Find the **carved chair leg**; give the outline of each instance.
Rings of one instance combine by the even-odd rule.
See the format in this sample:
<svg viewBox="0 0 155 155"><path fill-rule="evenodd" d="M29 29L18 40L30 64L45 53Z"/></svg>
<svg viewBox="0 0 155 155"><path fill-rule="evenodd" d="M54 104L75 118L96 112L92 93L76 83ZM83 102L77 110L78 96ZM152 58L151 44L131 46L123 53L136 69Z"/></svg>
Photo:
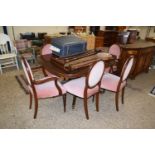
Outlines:
<svg viewBox="0 0 155 155"><path fill-rule="evenodd" d="M84 98L84 106L85 114L87 121L89 119L88 110L87 102L87 98Z"/></svg>
<svg viewBox="0 0 155 155"><path fill-rule="evenodd" d="M29 109L33 108L32 107L32 96L31 92L29 93L30 97L30 102Z"/></svg>
<svg viewBox="0 0 155 155"><path fill-rule="evenodd" d="M65 113L66 111L66 94L64 94L63 97L64 110Z"/></svg>
<svg viewBox="0 0 155 155"><path fill-rule="evenodd" d="M76 101L76 96L73 96L72 109L75 109Z"/></svg>
<svg viewBox="0 0 155 155"><path fill-rule="evenodd" d="M34 116L34 120L37 116L38 108L38 100L35 96L35 109Z"/></svg>
<svg viewBox="0 0 155 155"><path fill-rule="evenodd" d="M125 86L122 90L122 104L124 104L124 98Z"/></svg>
<svg viewBox="0 0 155 155"><path fill-rule="evenodd" d="M119 92L116 92L115 94L115 98L116 110L119 111L118 101L119 99Z"/></svg>
<svg viewBox="0 0 155 155"><path fill-rule="evenodd" d="M96 96L96 110L98 113L99 109L99 93L97 93Z"/></svg>

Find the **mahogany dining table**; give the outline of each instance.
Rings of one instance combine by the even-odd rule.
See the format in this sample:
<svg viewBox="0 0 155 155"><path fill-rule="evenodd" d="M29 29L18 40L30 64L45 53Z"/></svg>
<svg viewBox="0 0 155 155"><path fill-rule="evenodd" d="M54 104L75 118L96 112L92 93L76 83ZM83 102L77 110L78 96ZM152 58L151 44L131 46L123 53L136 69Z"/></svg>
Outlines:
<svg viewBox="0 0 155 155"><path fill-rule="evenodd" d="M76 78L80 77L85 76L87 75L90 69L90 68L94 62L100 60L100 58L95 57L96 53L94 53L95 58L93 60L92 58L92 63L90 63L90 59L88 62L86 59L85 64L86 65L81 66L78 68L70 70L67 70L62 67L61 68L61 64L57 65L57 64L54 60L55 58L59 59L57 57L52 54L42 55L40 57L40 62L43 67L49 72L59 77L63 80L67 80ZM106 66L109 66L113 64L115 59L114 57L110 57L112 58L105 59L105 62ZM87 58L90 56L86 56ZM76 55L75 58L77 57Z"/></svg>

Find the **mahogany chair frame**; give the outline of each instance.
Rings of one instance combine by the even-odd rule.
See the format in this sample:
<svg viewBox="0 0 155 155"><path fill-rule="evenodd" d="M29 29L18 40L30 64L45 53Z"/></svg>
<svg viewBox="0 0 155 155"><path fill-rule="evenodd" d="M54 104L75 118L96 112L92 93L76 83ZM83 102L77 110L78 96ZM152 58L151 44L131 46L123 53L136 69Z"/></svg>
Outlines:
<svg viewBox="0 0 155 155"><path fill-rule="evenodd" d="M89 86L89 83L88 82L91 71L97 62L95 62L91 67L89 72L86 76L85 85L84 94L84 98L82 98L78 96L74 95L70 93L69 94L73 95L72 108L73 109L75 109L76 101L76 99L77 97L83 99L84 110L85 114L87 120L89 120L88 107L88 98L93 97L91 96L96 96L96 103L95 101L96 105L96 111L99 112L99 97L101 82L101 80L103 76L105 68L105 67L104 65L104 69L100 79L98 83L93 86ZM99 87L99 91L95 94L92 95L88 97L87 94L88 89L91 89L96 87L97 86Z"/></svg>
<svg viewBox="0 0 155 155"><path fill-rule="evenodd" d="M134 56L130 56L126 61L122 69L121 76L120 74L120 79L117 87L116 92L114 91L110 91L115 93L115 98L116 111L119 111L119 98L120 88L123 81L125 81L126 81L126 84L127 86L127 79L129 75L131 71L132 73L132 71L135 61L133 60L134 61L130 71L127 77L125 80L123 80L123 76L129 63L131 59L134 59ZM121 98L122 104L124 104L124 94L126 86L125 86L122 88L122 91Z"/></svg>
<svg viewBox="0 0 155 155"><path fill-rule="evenodd" d="M113 66L115 66L113 65L117 66L117 70L118 70L119 63L121 54L121 48L119 44L114 44L109 47L109 52L115 59L115 63L114 64L110 66L110 73L114 73L115 72L117 75L118 73L117 74L118 71L114 71ZM113 45L117 45L119 47L120 51L120 54L118 59L117 56L110 53L110 49Z"/></svg>
<svg viewBox="0 0 155 155"><path fill-rule="evenodd" d="M30 87L32 88L33 94L30 90L29 92L30 96L30 102L29 109L33 108L32 107L32 99L34 95L35 106L34 113L34 119L36 119L38 110L38 100L37 93L35 87L35 85L37 85L45 83L50 81L54 81L56 87L59 93L58 96L62 96L63 97L64 111L65 113L66 111L66 94L62 94L62 91L58 84L58 78L56 77L47 77L47 75L43 66L40 66L32 68L32 71L35 71L39 69L42 69L43 73L44 74L46 78L44 79L37 80L33 80L29 69L27 65L28 62L26 63L27 60L23 57L20 59L22 60L27 72L31 83Z"/></svg>

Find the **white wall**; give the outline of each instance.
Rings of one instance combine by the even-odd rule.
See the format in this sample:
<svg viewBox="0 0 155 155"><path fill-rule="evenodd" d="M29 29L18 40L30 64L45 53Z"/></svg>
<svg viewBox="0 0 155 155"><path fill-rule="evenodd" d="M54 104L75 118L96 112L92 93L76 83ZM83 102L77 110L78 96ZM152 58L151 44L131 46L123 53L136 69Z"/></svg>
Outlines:
<svg viewBox="0 0 155 155"><path fill-rule="evenodd" d="M49 34L57 33L62 32L67 32L68 28L68 26L15 26L11 27L13 26L8 26L8 32L11 38L14 39L13 35L13 31L14 29L14 33L15 39L19 39L20 37L20 33L31 32L33 32L37 35L38 32L47 32Z"/></svg>

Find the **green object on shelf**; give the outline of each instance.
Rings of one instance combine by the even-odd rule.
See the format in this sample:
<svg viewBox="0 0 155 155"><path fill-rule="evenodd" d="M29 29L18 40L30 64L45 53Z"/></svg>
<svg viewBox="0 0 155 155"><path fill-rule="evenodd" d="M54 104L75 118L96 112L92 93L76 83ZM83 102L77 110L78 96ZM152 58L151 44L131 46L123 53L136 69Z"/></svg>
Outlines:
<svg viewBox="0 0 155 155"><path fill-rule="evenodd" d="M39 47L43 45L43 41L41 40L32 40L32 45L39 46Z"/></svg>

